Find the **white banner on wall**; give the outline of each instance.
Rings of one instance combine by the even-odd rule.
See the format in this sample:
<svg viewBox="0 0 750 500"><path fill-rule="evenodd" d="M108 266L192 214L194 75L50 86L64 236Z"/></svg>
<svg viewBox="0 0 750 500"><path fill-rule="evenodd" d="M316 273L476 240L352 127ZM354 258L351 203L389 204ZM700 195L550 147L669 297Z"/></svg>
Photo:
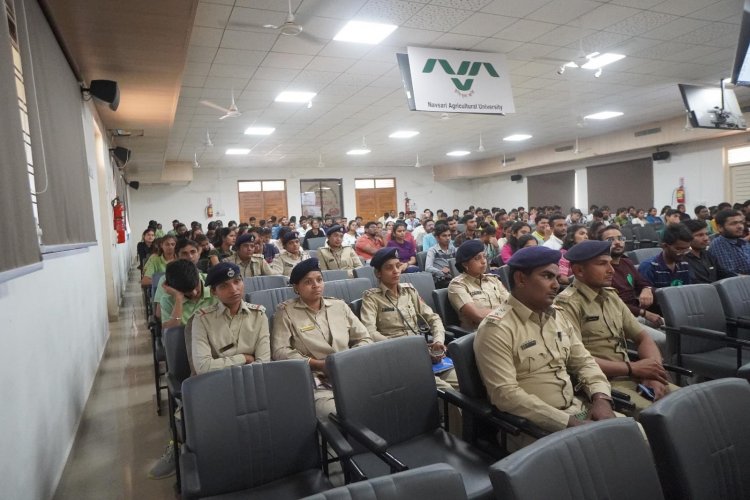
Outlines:
<svg viewBox="0 0 750 500"><path fill-rule="evenodd" d="M408 47L408 57L416 109L420 111L427 111L453 113L503 114L515 112L509 75L504 54L450 50L416 47Z"/></svg>

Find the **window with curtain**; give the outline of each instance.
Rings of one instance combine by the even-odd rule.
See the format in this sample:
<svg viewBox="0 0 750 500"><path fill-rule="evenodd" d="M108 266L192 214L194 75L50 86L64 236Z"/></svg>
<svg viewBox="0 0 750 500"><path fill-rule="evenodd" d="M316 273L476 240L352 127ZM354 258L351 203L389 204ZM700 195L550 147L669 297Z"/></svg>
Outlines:
<svg viewBox="0 0 750 500"><path fill-rule="evenodd" d="M301 213L304 216L322 217L327 214L336 217L343 217L343 200L342 179L300 179Z"/></svg>

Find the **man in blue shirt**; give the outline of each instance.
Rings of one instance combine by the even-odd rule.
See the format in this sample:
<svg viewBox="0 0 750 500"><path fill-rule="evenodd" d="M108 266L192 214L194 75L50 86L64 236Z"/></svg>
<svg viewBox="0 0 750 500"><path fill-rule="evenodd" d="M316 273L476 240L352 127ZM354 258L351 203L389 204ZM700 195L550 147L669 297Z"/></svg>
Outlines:
<svg viewBox="0 0 750 500"><path fill-rule="evenodd" d="M719 269L719 273L723 276L733 276L750 274L750 244L743 238L745 226L745 216L739 210L725 209L716 214L715 219L720 235L711 242L708 252L717 262Z"/></svg>
<svg viewBox="0 0 750 500"><path fill-rule="evenodd" d="M684 224L671 224L666 226L662 235L662 252L655 257L640 263L638 270L642 276L657 288L690 284L690 267L685 258L691 250L692 234Z"/></svg>

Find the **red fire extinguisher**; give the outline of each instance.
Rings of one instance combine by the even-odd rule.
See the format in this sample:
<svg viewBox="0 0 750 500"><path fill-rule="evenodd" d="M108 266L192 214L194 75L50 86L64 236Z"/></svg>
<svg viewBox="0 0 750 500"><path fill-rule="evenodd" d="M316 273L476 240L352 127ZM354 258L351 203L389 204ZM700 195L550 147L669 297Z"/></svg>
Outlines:
<svg viewBox="0 0 750 500"><path fill-rule="evenodd" d="M680 184L678 188L676 190L676 202L680 204L686 203L685 202L685 197L684 178L680 178Z"/></svg>
<svg viewBox="0 0 750 500"><path fill-rule="evenodd" d="M214 214L213 213L213 209L212 205L211 198L208 198L208 203L206 209L206 217L208 218L212 218Z"/></svg>
<svg viewBox="0 0 750 500"><path fill-rule="evenodd" d="M117 243L125 243L126 239L125 230L125 205L120 201L118 197L114 197L116 198L112 201L113 211L113 217L114 229L117 233Z"/></svg>

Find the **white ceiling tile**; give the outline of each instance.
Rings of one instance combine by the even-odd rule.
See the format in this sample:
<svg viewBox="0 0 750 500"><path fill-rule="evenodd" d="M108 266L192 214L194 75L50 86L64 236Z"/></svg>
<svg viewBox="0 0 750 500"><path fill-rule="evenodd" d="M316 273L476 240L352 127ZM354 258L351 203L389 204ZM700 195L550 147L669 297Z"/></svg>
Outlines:
<svg viewBox="0 0 750 500"><path fill-rule="evenodd" d="M185 67L184 74L187 75L203 76L207 76L211 67L211 63L207 63L191 62L189 61Z"/></svg>
<svg viewBox="0 0 750 500"><path fill-rule="evenodd" d="M522 18L535 11L547 4L552 0L527 0L523 1L513 0L495 0L482 8L482 11L497 14L513 17Z"/></svg>
<svg viewBox="0 0 750 500"><path fill-rule="evenodd" d="M268 67L292 69L303 69L314 57L309 55L292 54L273 52L269 52L262 63L262 67Z"/></svg>
<svg viewBox="0 0 750 500"><path fill-rule="evenodd" d="M266 52L251 50L230 49L224 48L219 48L212 62L219 64L235 64L251 66L259 65L265 56Z"/></svg>
<svg viewBox="0 0 750 500"><path fill-rule="evenodd" d="M480 37L450 33L446 33L434 41L431 46L449 49L470 49L485 39L484 37Z"/></svg>
<svg viewBox="0 0 750 500"><path fill-rule="evenodd" d="M372 47L370 45L349 43L336 41L330 41L317 55L331 57L354 58L358 59L366 55Z"/></svg>
<svg viewBox="0 0 750 500"><path fill-rule="evenodd" d="M507 53L520 46L523 43L519 41L505 40L497 38L487 38L472 48L475 50L502 53Z"/></svg>
<svg viewBox="0 0 750 500"><path fill-rule="evenodd" d="M327 0L323 2L318 1L314 2L303 2L303 8L310 4L310 13L316 16L347 20L354 17L366 2L368 0Z"/></svg>
<svg viewBox="0 0 750 500"><path fill-rule="evenodd" d="M396 66L395 56L393 61L389 63L368 61L363 60L356 63L349 68L346 73L379 76Z"/></svg>
<svg viewBox="0 0 750 500"><path fill-rule="evenodd" d="M369 0L357 14L355 19L360 21L375 22L398 25L402 24L422 9L425 4L402 0Z"/></svg>
<svg viewBox="0 0 750 500"><path fill-rule="evenodd" d="M581 46L586 54L597 51L600 52L615 51L619 50L619 46L631 38L629 35L609 32L605 31L599 31L585 37L579 45L579 49Z"/></svg>
<svg viewBox="0 0 750 500"><path fill-rule="evenodd" d="M456 26L451 31L454 33L465 34L477 36L488 37L492 36L518 19L505 16L500 16L484 13L474 13L467 20Z"/></svg>
<svg viewBox="0 0 750 500"><path fill-rule="evenodd" d="M641 36L648 38L654 38L664 40L670 40L690 33L708 24L707 21L692 19L682 17L684 18L679 18L656 29L645 33Z"/></svg>
<svg viewBox="0 0 750 500"><path fill-rule="evenodd" d="M200 26L212 28L224 28L229 18L232 8L228 6L202 2L198 4L194 24L196 26Z"/></svg>
<svg viewBox="0 0 750 500"><path fill-rule="evenodd" d="M589 29L581 29L581 28L568 25L562 25L555 28L541 36L533 40L535 43L546 44L561 46L577 43L583 38L590 36L595 32Z"/></svg>
<svg viewBox="0 0 750 500"><path fill-rule="evenodd" d="M725 23L717 22L712 23L706 24L690 32L683 34L675 39L677 41L690 43L703 44L708 43L728 33L731 33L737 36L740 34L737 26Z"/></svg>
<svg viewBox="0 0 750 500"><path fill-rule="evenodd" d="M188 87L202 87L206 80L206 76L194 75L184 75L182 82L182 85Z"/></svg>
<svg viewBox="0 0 750 500"><path fill-rule="evenodd" d="M404 24L405 26L420 29L442 31L448 31L468 18L472 13L472 11L432 5L427 5Z"/></svg>
<svg viewBox="0 0 750 500"><path fill-rule="evenodd" d="M676 16L668 14L648 11L642 11L633 16L612 25L606 28L607 31L634 36L656 29L678 18Z"/></svg>
<svg viewBox="0 0 750 500"><path fill-rule="evenodd" d="M198 26L195 26L192 31L190 40L190 44L193 45L213 47L218 47L223 34L223 30L218 28L210 28Z"/></svg>
<svg viewBox="0 0 750 500"><path fill-rule="evenodd" d="M389 89L399 89L403 92L402 83L400 74L397 69L396 71L390 71L384 74L374 81L369 84L372 87L377 87Z"/></svg>
<svg viewBox="0 0 750 500"><path fill-rule="evenodd" d="M527 42L535 39L556 28L557 24L521 19L497 33L494 37L499 38Z"/></svg>
<svg viewBox="0 0 750 500"><path fill-rule="evenodd" d="M316 55L324 46L326 44L322 41L303 36L279 36L276 41L273 47L273 51L296 54Z"/></svg>
<svg viewBox="0 0 750 500"><path fill-rule="evenodd" d="M600 4L591 0L554 0L526 16L527 19L552 23L563 24L574 20L589 11L599 6Z"/></svg>
<svg viewBox="0 0 750 500"><path fill-rule="evenodd" d="M257 68L257 66L227 65L219 64L212 64L208 76L215 77L227 77L245 79L250 79Z"/></svg>
<svg viewBox="0 0 750 500"><path fill-rule="evenodd" d="M236 7L232 11L226 26L227 29L238 30L255 30L260 32L267 31L273 33L273 29L264 28L264 25L271 25L278 26L284 23L287 16L284 12Z"/></svg>
<svg viewBox="0 0 750 500"><path fill-rule="evenodd" d="M183 85L180 92L180 96L191 97L200 97L201 95L201 88L197 87L190 87Z"/></svg>
<svg viewBox="0 0 750 500"><path fill-rule="evenodd" d="M370 82L374 81L377 77L376 75L344 73L337 77L334 83L341 85L349 85L357 87L368 85Z"/></svg>
<svg viewBox="0 0 750 500"><path fill-rule="evenodd" d="M247 31L240 31L227 29L224 34L220 48L239 49L264 50L270 50L274 44L278 35L271 33Z"/></svg>
<svg viewBox="0 0 750 500"><path fill-rule="evenodd" d="M582 15L579 20L572 24L580 24L583 28L594 29L604 29L614 24L630 17L638 13L638 10L634 8L611 4L604 4Z"/></svg>
<svg viewBox="0 0 750 500"><path fill-rule="evenodd" d="M741 18L742 6L742 2L737 0L723 0L706 7L697 11L690 13L689 17L698 19L702 19L712 21L719 21L728 18L734 18L738 23Z"/></svg>
<svg viewBox="0 0 750 500"><path fill-rule="evenodd" d="M204 88L227 89L243 89L247 84L249 80L241 78L221 77L207 77L204 84Z"/></svg>
<svg viewBox="0 0 750 500"><path fill-rule="evenodd" d="M382 46L426 46L443 34L438 31L433 31L411 28L401 26L381 43Z"/></svg>
<svg viewBox="0 0 750 500"><path fill-rule="evenodd" d="M217 49L213 47L189 46L187 53L187 60L190 62L212 62L217 52Z"/></svg>
<svg viewBox="0 0 750 500"><path fill-rule="evenodd" d="M285 13L288 11L288 2L276 0L222 0L230 2L228 4L234 4L239 7L246 7L258 9L273 10ZM292 0L291 5L292 11L295 12L299 7L303 0Z"/></svg>
<svg viewBox="0 0 750 500"><path fill-rule="evenodd" d="M356 62L356 59L317 56L312 59L308 65L307 69L318 71L344 72Z"/></svg>
<svg viewBox="0 0 750 500"><path fill-rule="evenodd" d="M309 87L310 91L314 91L323 88L339 76L341 72L312 69L309 67L298 73L293 83Z"/></svg>
<svg viewBox="0 0 750 500"><path fill-rule="evenodd" d="M281 81L289 82L293 80L300 71L293 69L274 68L266 67L259 67L255 73L254 78L261 79Z"/></svg>
<svg viewBox="0 0 750 500"><path fill-rule="evenodd" d="M724 34L705 43L707 45L718 47L728 48L732 48L736 47L738 38L738 32L729 32Z"/></svg>
<svg viewBox="0 0 750 500"><path fill-rule="evenodd" d="M435 5L472 10L476 11L481 9L486 6L492 2L492 0L432 0L430 3Z"/></svg>
<svg viewBox="0 0 750 500"><path fill-rule="evenodd" d="M691 13L702 9L709 5L716 3L716 0L666 0L652 7L651 10L682 16L689 16Z"/></svg>
<svg viewBox="0 0 750 500"><path fill-rule="evenodd" d="M547 56L558 48L554 46L532 43L526 43L507 54L509 58L517 60L529 60Z"/></svg>
<svg viewBox="0 0 750 500"><path fill-rule="evenodd" d="M313 18L306 20L304 24L304 33L322 41L330 41L346 23L346 21L337 18L313 17Z"/></svg>

